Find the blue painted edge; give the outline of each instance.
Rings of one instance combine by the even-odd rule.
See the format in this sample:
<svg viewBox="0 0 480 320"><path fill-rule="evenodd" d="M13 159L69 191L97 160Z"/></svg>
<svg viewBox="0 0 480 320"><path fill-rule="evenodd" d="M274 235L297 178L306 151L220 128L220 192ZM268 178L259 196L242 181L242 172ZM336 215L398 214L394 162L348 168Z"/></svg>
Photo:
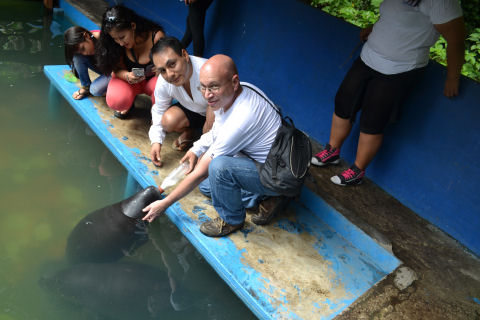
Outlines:
<svg viewBox="0 0 480 320"><path fill-rule="evenodd" d="M385 249L359 228L330 206L317 195L304 186L300 198L300 202L306 205L308 209L314 213L334 230L350 243L356 247L361 251L372 257L379 269L384 271L388 274L397 268L402 263L393 254Z"/></svg>
<svg viewBox="0 0 480 320"><path fill-rule="evenodd" d="M65 0L60 0L59 3L59 7L63 9L64 10L64 14L76 25L81 26L89 30L95 30L99 29L99 26L94 23L69 3Z"/></svg>
<svg viewBox="0 0 480 320"><path fill-rule="evenodd" d="M205 237L199 230L199 224L195 223L182 209L178 202L167 209L166 213L169 218L181 231L184 235L195 247L200 253L215 270L220 277L232 288L235 293L259 319L272 319L274 308L269 304L266 306L262 306L259 301L255 300L242 283L236 279L242 279L238 276L234 276L227 266L231 266L232 269L237 268L239 273L246 272L257 273L257 279L261 276L253 269L241 263L241 253L238 249L235 256L231 256L225 261L221 261L221 257L218 256L214 250L217 245L231 246L235 247L235 244L228 238L213 238ZM262 293L256 292L260 300ZM261 299L265 304L267 300L266 297ZM266 307L269 307L271 312L268 312Z"/></svg>

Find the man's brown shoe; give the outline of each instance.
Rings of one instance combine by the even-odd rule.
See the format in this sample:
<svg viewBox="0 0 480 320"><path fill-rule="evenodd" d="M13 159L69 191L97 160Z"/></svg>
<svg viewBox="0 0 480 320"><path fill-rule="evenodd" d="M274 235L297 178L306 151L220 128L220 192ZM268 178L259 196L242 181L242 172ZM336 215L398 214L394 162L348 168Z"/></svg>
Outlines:
<svg viewBox="0 0 480 320"><path fill-rule="evenodd" d="M274 197L270 197L260 203L259 208L259 212L251 217L252 222L258 225L263 225L267 224L271 221L274 216L282 212L286 209L289 202L291 198L283 196L276 196Z"/></svg>
<svg viewBox="0 0 480 320"><path fill-rule="evenodd" d="M205 235L211 237L221 237L229 234L237 230L242 228L243 223L236 225L231 225L227 223L219 217L203 223L200 227L200 231Z"/></svg>

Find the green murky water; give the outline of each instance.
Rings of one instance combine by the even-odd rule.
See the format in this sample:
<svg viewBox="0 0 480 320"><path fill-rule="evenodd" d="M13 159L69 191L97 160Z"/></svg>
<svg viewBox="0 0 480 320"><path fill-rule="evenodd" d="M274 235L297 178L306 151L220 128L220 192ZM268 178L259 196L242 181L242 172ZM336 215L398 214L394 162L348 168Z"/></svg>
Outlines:
<svg viewBox="0 0 480 320"><path fill-rule="evenodd" d="M68 268L64 255L67 237L79 220L92 211L123 199L131 190L126 191L127 173L64 99L51 87L42 70L44 64L64 64L62 41L62 33L69 24L62 16L53 16L53 20L45 15L40 1L0 1L0 135L1 139L0 160L0 320L27 319L143 319L138 315L145 312L144 318L191 319L249 319L255 317L225 284L166 217L150 229L151 239L144 245L121 260L150 265L161 273L169 273L169 288L162 299L170 300L171 287L183 287L189 308L181 311L158 310L152 301L132 305L133 299L125 289L124 310L112 310L111 298L113 292L80 292L95 299L99 303L90 305L77 301L70 301L59 294L49 293L39 285L39 279L55 274L59 270ZM87 276L81 273L78 277Z"/></svg>

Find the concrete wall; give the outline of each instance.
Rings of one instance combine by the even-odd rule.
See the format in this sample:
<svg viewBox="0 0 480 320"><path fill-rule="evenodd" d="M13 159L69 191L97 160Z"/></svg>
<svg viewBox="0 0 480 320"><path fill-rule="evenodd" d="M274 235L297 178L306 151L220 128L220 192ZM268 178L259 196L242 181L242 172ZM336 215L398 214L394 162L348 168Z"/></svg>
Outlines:
<svg viewBox="0 0 480 320"><path fill-rule="evenodd" d="M323 144L328 141L334 97L340 83L352 62L350 55L358 42L358 28L326 14L298 0L215 0L208 12L206 22L206 58L218 52L233 56L239 68L241 80L250 82L260 87L277 103L283 107L284 113L293 118L297 126L309 133L312 138ZM480 211L477 205L480 201L480 166L478 161L480 154L480 85L467 79L462 79L460 96L450 101L442 95L445 68L432 61L413 95L407 100L401 121L391 126L386 132L385 143L377 157L367 171L367 176L381 187L417 213L448 233L476 253L480 255ZM124 4L141 14L162 24L168 34L182 38L187 10L183 2L171 0L125 0ZM342 156L351 163L354 159L358 131L356 127L342 150Z"/></svg>

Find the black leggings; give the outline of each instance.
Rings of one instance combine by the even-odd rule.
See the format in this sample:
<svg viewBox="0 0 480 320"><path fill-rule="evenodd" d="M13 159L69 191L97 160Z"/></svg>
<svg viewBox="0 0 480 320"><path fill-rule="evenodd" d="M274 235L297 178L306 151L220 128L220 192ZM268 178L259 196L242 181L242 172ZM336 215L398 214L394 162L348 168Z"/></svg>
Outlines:
<svg viewBox="0 0 480 320"><path fill-rule="evenodd" d="M193 55L201 57L203 56L204 46L204 28L206 12L213 0L198 0L188 6L188 15L186 21L186 29L185 33L181 42L186 49L193 39Z"/></svg>
<svg viewBox="0 0 480 320"><path fill-rule="evenodd" d="M389 122L396 120L402 103L409 92L416 83L420 75L425 69L425 67L420 68L398 74L386 75L369 68L359 57L347 73L338 90L335 99L335 114L342 119L349 119L353 123L355 119L357 111L362 108L362 113L360 119L360 131L369 134L382 134Z"/></svg>

